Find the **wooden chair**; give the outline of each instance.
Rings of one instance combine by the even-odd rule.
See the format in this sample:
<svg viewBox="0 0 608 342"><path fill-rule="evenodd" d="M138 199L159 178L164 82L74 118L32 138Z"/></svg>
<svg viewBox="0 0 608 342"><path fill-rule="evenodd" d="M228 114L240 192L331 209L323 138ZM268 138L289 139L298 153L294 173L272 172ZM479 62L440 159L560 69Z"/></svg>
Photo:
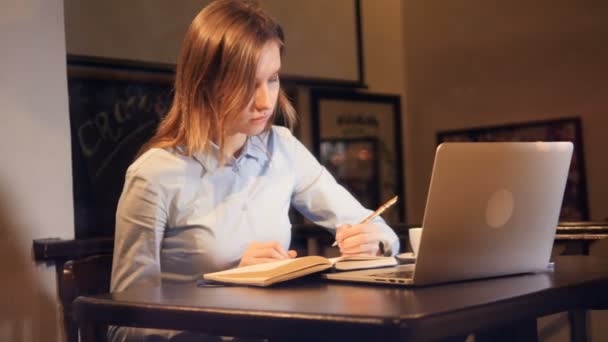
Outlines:
<svg viewBox="0 0 608 342"><path fill-rule="evenodd" d="M63 265L62 270L58 284L59 297L63 307L63 324L67 342L79 342L78 326L74 319L72 311L72 301L81 295L91 295L109 292L112 261L112 254L101 254L74 260L69 260ZM105 340L105 336L98 336L98 340ZM100 335L105 335L105 332L101 332Z"/></svg>

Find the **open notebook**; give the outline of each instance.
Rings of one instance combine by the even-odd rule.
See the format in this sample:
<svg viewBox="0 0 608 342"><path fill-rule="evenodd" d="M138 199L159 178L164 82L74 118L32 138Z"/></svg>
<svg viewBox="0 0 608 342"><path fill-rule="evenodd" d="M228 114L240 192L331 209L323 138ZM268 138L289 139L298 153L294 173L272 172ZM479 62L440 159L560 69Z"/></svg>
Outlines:
<svg viewBox="0 0 608 342"><path fill-rule="evenodd" d="M213 273L204 274L203 279L224 283L228 283L259 286L266 286L332 268L338 271L344 271L391 266L397 265L397 261L394 257L371 256L347 256L332 258L326 258L319 256L306 256L298 258L283 260L262 264L241 267Z"/></svg>

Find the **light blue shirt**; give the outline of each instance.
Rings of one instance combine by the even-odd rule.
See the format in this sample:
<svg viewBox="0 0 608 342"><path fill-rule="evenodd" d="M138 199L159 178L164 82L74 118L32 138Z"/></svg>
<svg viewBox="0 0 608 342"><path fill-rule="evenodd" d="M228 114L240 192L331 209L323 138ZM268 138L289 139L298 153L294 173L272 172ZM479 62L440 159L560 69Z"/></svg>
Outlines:
<svg viewBox="0 0 608 342"><path fill-rule="evenodd" d="M241 154L237 159L228 159L223 167L219 165L217 145L213 147L213 153L184 156L177 151L157 148L147 151L128 168L124 188L117 208L115 243L111 291L120 291L136 284L158 285L162 282L194 282L205 273L219 271L237 266L249 242L277 240L287 249L291 239L291 225L288 213L291 204L307 218L317 224L334 230L337 225L358 223L371 212L360 204L348 191L344 189L316 159L286 128L275 126L268 132L248 138ZM399 250L399 242L395 233L380 217L371 222L382 226L384 243L395 255Z"/></svg>
<svg viewBox="0 0 608 342"><path fill-rule="evenodd" d="M343 188L303 145L285 128L273 127L271 131L248 138L240 157L227 160L224 166L219 165L217 146L213 146L213 152L186 157L174 149L151 149L138 158L127 170L124 187L117 207L115 242L111 287L111 291L120 291L135 285L158 285L162 282L193 282L201 278L203 274L236 267L249 242L277 240L287 249L291 239L291 225L288 215L290 204L314 223L332 229L339 225L357 223L371 213ZM162 330L119 327L110 327L109 336L112 341L140 341L148 339L167 340L179 335L183 338L191 333ZM379 217L372 221L382 228L384 245L389 247L393 255L399 251L399 241L392 229ZM210 341L218 337L207 336Z"/></svg>

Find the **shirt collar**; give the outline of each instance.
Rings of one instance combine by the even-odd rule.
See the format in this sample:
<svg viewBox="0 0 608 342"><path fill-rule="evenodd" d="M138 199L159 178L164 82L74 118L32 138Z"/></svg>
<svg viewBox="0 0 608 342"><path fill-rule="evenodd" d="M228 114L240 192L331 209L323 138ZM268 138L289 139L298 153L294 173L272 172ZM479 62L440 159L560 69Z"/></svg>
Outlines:
<svg viewBox="0 0 608 342"><path fill-rule="evenodd" d="M248 137L243 148L241 155L236 160L233 158L226 158L225 165L229 166L240 163L243 158L251 158L256 160L260 165L264 165L269 159L269 154L267 144L269 134L266 132L259 135ZM208 150L204 152L198 152L194 153L194 158L199 161L206 170L210 172L215 171L219 166L219 159L220 153L219 146L211 141Z"/></svg>
<svg viewBox="0 0 608 342"><path fill-rule="evenodd" d="M268 144L269 132L265 132L258 135L249 137L248 138L244 147L243 151L242 156L253 158L257 160L262 166L269 160L270 156L268 149Z"/></svg>

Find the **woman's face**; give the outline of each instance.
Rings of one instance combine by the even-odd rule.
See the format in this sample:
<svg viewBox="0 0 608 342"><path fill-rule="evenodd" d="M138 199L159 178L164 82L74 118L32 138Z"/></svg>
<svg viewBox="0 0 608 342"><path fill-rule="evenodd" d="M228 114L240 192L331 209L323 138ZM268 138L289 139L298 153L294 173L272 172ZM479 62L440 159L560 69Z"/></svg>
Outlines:
<svg viewBox="0 0 608 342"><path fill-rule="evenodd" d="M281 59L279 46L277 42L271 41L263 47L257 67L256 72L256 83L254 95L244 110L240 118L235 125L234 132L250 136L260 134L264 129L274 110L278 97L280 87L279 76L279 70L281 66Z"/></svg>

